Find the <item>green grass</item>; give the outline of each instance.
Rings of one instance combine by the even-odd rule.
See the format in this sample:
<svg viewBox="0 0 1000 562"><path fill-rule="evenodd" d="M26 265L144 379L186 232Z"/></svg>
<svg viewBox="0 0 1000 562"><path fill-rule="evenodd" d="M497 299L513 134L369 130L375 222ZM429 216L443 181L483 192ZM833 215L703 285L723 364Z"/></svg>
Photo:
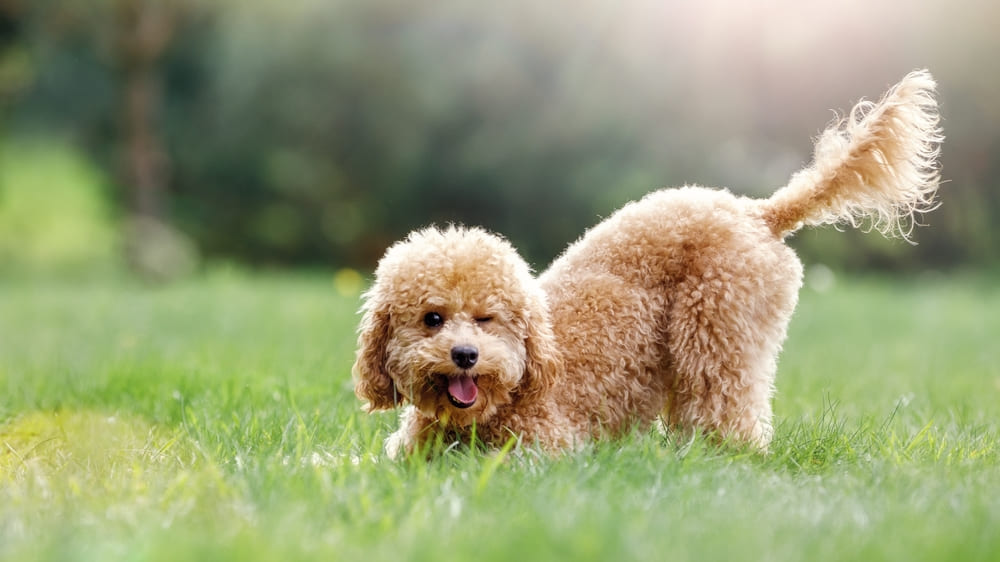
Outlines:
<svg viewBox="0 0 1000 562"><path fill-rule="evenodd" d="M826 295L804 289L779 368L775 440L769 456L713 446L703 439L677 444L650 431L559 458L547 458L530 449L505 454L452 450L430 461L387 462L379 446L395 425L393 414L364 415L352 393L350 379L358 299L338 296L330 279L313 276L250 278L218 274L179 285L156 289L122 282L104 284L8 282L0 285L0 560L535 560L1000 560L1000 305L1000 293L989 279L842 280Z"/></svg>

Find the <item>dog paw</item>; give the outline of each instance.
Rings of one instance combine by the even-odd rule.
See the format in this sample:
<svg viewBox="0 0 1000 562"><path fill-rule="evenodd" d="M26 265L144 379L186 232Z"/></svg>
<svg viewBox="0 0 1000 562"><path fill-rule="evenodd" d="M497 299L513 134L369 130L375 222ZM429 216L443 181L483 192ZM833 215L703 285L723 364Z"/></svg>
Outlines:
<svg viewBox="0 0 1000 562"><path fill-rule="evenodd" d="M402 430L397 430L386 439L384 445L384 450L387 456L391 460L398 460L407 454L411 448L407 441L406 436Z"/></svg>

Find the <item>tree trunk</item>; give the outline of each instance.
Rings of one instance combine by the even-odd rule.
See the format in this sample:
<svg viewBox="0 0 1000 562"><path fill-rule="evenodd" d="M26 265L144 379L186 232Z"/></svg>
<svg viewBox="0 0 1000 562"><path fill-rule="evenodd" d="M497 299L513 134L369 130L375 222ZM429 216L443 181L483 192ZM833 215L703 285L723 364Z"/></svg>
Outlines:
<svg viewBox="0 0 1000 562"><path fill-rule="evenodd" d="M129 202L131 213L139 217L160 221L164 220L164 203L168 180L168 157L154 129L156 111L159 105L159 81L153 65L134 65L124 69L122 78L123 102L121 109L125 158L124 183L130 191Z"/></svg>
<svg viewBox="0 0 1000 562"><path fill-rule="evenodd" d="M126 258L132 270L146 278L160 280L169 279L188 272L194 267L196 252L188 240L169 225L166 206L170 161L157 129L157 115L161 106L162 86L159 74L161 60L172 37L177 15L172 0L115 0L115 55L118 65L121 98L120 121L122 140L122 182L126 190L129 215L126 227Z"/></svg>

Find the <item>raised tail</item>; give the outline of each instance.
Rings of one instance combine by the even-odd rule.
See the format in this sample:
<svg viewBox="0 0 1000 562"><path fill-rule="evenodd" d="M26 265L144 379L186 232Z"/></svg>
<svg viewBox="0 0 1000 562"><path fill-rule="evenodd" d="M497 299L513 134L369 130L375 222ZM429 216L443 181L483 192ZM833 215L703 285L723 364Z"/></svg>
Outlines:
<svg viewBox="0 0 1000 562"><path fill-rule="evenodd" d="M788 184L762 203L764 219L776 235L783 238L805 225L847 223L853 226L868 226L887 236L899 236L907 240L917 222L915 215L929 212L938 206L935 197L940 178L937 163L942 137L934 92L936 85L928 70L913 71L890 90L879 102L861 101L851 111L849 115L828 127L815 142L814 163L792 176Z"/></svg>

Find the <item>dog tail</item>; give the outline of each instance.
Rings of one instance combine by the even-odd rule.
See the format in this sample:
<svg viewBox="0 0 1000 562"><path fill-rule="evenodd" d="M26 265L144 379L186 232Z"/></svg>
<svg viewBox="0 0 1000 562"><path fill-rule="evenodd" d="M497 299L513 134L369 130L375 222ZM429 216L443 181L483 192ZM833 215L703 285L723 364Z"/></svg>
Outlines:
<svg viewBox="0 0 1000 562"><path fill-rule="evenodd" d="M763 217L775 235L782 238L806 225L814 226L846 222L854 227L864 225L887 236L899 236L908 241L914 226L920 224L914 215L929 212L938 206L935 196L940 179L937 163L942 137L934 92L936 84L928 70L912 71L878 102L860 101L847 116L832 124L820 135L815 144L813 164L793 175L787 185L763 202Z"/></svg>

